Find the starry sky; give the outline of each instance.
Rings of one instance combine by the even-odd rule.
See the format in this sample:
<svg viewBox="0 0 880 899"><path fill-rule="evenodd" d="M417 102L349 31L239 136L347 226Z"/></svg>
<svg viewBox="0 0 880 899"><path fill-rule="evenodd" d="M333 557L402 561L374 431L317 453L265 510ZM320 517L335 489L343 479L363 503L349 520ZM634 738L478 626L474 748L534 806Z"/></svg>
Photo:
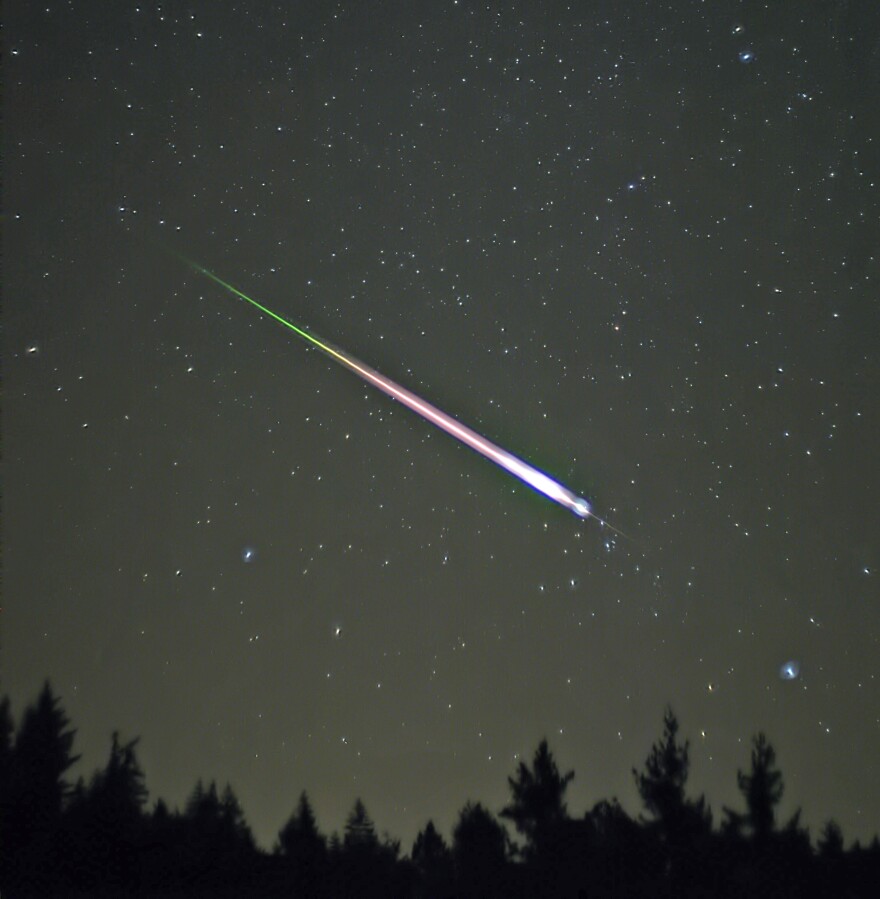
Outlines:
<svg viewBox="0 0 880 899"><path fill-rule="evenodd" d="M630 769L643 764L670 702L692 747L691 792L740 809L735 771L748 767L751 735L766 730L786 781L783 816L800 807L813 835L833 816L849 840L871 838L880 819L880 588L880 386L878 289L880 12L859 2L417 2L15 2L6 4L4 235L4 600L0 684L18 716L48 676L75 725L84 776L105 762L114 728L138 744L151 796L181 806L199 777L231 782L260 843L268 848L306 788L325 832L339 829L358 795L380 829L409 842L431 816L445 834L469 797L498 811L508 798L507 778L546 735L561 768L577 771L567 799L573 815L615 794L632 815L640 811ZM328 339L583 495L625 537L553 504L182 263L180 252L284 316Z"/></svg>

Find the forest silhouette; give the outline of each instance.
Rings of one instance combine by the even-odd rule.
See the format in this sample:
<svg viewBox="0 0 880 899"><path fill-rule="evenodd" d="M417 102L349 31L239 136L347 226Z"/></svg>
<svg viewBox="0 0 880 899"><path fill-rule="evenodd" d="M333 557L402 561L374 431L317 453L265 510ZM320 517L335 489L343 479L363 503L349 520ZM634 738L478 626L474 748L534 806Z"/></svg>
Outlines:
<svg viewBox="0 0 880 899"><path fill-rule="evenodd" d="M496 814L478 802L466 801L447 841L428 820L407 855L393 837L379 836L364 804L356 798L341 833L321 834L306 791L292 801L292 811L270 853L257 847L233 788L198 781L182 810L171 810L160 798L148 809L145 777L137 757L137 739L124 741L114 732L106 767L72 784L65 777L79 757L74 754L75 731L48 681L15 728L8 697L0 701L0 895L5 899L40 897L137 897L293 899L523 899L561 897L874 897L880 886L880 841L845 848L840 827L829 820L814 845L798 813L784 823L776 819L785 784L772 746L763 733L753 738L749 768L736 774L743 807L723 810L717 827L705 797L688 796L689 748L671 708L665 710L661 734L642 766L632 772L644 809L637 819L627 814L615 799L601 801L579 818L568 813L564 796L575 772L560 773L546 739L539 744L529 765L522 761L508 780L511 798Z"/></svg>

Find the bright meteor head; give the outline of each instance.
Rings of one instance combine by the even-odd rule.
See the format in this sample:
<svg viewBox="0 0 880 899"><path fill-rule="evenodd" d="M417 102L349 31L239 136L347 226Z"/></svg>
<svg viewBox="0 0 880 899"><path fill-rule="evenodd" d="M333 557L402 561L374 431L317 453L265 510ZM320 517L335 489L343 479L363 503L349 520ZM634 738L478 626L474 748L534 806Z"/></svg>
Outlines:
<svg viewBox="0 0 880 899"><path fill-rule="evenodd" d="M454 418L342 350L327 343L258 302L202 266L184 257L180 258L198 272L295 333L366 381L510 473L538 492L571 511L581 519L593 518L605 527L606 522L594 514L589 500L577 496L570 490L533 466L503 449ZM607 524L613 530L618 530Z"/></svg>
<svg viewBox="0 0 880 899"><path fill-rule="evenodd" d="M574 500L572 507L572 511L579 517L584 519L592 515L592 511L590 503L586 499L579 497Z"/></svg>

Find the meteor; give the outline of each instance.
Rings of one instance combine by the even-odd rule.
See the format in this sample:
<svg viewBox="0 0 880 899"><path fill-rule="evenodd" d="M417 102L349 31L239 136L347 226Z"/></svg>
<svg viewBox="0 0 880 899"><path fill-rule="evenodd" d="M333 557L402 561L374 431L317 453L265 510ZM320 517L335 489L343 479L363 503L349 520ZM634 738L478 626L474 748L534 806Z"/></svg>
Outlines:
<svg viewBox="0 0 880 899"><path fill-rule="evenodd" d="M589 502L528 463L498 446L454 418L344 351L326 342L284 318L193 261L180 257L193 269L278 322L368 382L499 466L514 475L533 489L569 510L582 519L591 518L617 532L622 533L595 514Z"/></svg>

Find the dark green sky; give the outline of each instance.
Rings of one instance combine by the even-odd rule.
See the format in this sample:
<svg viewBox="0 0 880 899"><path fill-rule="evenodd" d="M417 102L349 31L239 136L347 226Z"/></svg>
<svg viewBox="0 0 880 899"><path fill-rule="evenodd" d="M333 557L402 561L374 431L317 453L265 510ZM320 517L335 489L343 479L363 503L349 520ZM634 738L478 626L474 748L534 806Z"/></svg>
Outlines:
<svg viewBox="0 0 880 899"><path fill-rule="evenodd" d="M113 728L137 736L151 794L179 805L200 776L231 782L259 839L268 846L306 787L325 831L338 828L358 795L380 828L409 841L430 816L444 832L468 797L501 807L510 772L546 736L562 767L576 769L568 806L575 814L611 795L638 811L630 769L643 763L670 701L692 743L692 791L705 791L718 819L722 804L738 806L736 768L748 766L751 734L767 731L786 781L785 814L801 806L814 835L833 816L848 840L873 836L880 820L880 590L878 292L877 12L867 3L582 3L21 3L7 4L4 85L4 597L1 681L18 715L48 676L77 728L84 774L105 761ZM340 346L586 496L630 541L551 504L180 263L164 246L193 258L264 304ZM779 678L787 660L801 665L797 680Z"/></svg>

